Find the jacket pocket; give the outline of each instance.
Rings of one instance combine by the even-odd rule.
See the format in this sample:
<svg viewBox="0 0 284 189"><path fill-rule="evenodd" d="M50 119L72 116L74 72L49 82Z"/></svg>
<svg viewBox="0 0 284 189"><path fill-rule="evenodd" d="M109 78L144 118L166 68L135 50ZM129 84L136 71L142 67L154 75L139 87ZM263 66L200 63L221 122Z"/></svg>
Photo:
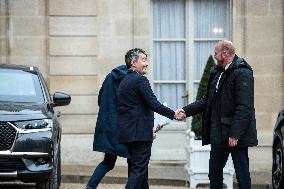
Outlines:
<svg viewBox="0 0 284 189"><path fill-rule="evenodd" d="M227 118L221 118L221 128L222 136L222 140L227 140L229 138L229 134L231 126L233 119L234 118L230 118L231 117Z"/></svg>

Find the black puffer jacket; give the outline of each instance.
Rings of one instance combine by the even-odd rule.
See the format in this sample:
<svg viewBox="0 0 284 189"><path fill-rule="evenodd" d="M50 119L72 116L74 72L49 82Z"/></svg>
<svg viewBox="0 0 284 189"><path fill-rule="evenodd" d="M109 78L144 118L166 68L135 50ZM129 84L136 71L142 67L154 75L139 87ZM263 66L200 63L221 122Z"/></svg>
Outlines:
<svg viewBox="0 0 284 189"><path fill-rule="evenodd" d="M207 89L207 93L201 98L183 108L185 111L187 116L191 116L203 112L202 135L202 145L210 144L213 140L209 137L221 137L222 145L227 145L228 137L234 137L238 139L238 146L243 147L255 146L258 144L256 126L254 104L254 84L253 71L246 61L236 55L230 67L224 71L222 78L219 83L217 92L216 89L216 85L220 74L223 70L217 67L217 66L212 69ZM217 125L221 134L217 132L211 132L210 130L212 125ZM216 104L219 108L215 108Z"/></svg>

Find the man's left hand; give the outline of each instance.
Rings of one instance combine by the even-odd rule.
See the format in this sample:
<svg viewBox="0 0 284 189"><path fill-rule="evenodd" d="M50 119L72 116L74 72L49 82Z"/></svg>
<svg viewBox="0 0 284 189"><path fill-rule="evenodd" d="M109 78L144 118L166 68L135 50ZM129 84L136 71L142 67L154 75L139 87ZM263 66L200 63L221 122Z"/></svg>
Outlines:
<svg viewBox="0 0 284 189"><path fill-rule="evenodd" d="M154 131L154 133L156 133L160 131L163 127L163 125L158 124Z"/></svg>
<svg viewBox="0 0 284 189"><path fill-rule="evenodd" d="M158 124L154 131L153 132L153 140L157 139L156 138L157 133L163 128L163 125Z"/></svg>
<svg viewBox="0 0 284 189"><path fill-rule="evenodd" d="M233 147L237 145L238 139L237 139L233 137L229 137L229 138L228 142L229 146Z"/></svg>

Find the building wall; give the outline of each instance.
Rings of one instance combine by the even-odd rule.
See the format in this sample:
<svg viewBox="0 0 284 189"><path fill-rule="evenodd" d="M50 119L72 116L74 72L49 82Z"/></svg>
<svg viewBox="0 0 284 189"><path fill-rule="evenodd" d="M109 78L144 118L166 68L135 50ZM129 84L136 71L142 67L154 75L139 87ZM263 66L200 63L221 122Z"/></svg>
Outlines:
<svg viewBox="0 0 284 189"><path fill-rule="evenodd" d="M255 149L251 149L251 155L256 161L252 162L253 165L257 161L259 165L259 168L271 168L271 157L272 131L279 111L284 108L284 55L284 50L283 45L284 41L283 32L284 30L283 25L284 21L283 12L283 0L240 0L233 3L233 40L237 46L237 50L252 66L254 70L255 82L255 105L258 134L259 144L259 148Z"/></svg>
<svg viewBox="0 0 284 189"><path fill-rule="evenodd" d="M0 36L0 62L3 63L7 61L6 59L7 55L7 44L6 40L8 39L6 33L7 35L7 18L7 11L5 1L1 0L0 3Z"/></svg>
<svg viewBox="0 0 284 189"><path fill-rule="evenodd" d="M151 28L150 0L120 0L118 4L116 0L52 0L0 0L0 63L36 65L40 68L48 82L51 94L57 91L65 92L71 94L72 100L70 106L55 108L62 113L63 138L62 143L64 164L88 164L94 162L95 158L91 151L92 147L92 138L95 126L98 109L97 102L98 91L106 74L113 68L124 63L124 55L127 50L134 47L140 47L146 49L151 54L150 34ZM232 5L232 39L236 46L238 54L246 59L253 66L255 77L255 104L260 147L250 150L253 169L271 169L271 151L272 131L277 114L284 106L284 57L283 0L233 0ZM85 156L91 157L84 163L80 160ZM83 152L70 156L71 151ZM149 74L150 81L153 76Z"/></svg>
<svg viewBox="0 0 284 189"><path fill-rule="evenodd" d="M45 76L49 75L48 74L47 70L46 57L46 19L45 6L46 4L44 0L20 0L16 1L6 0L0 0L0 22L1 26L0 33L0 62L3 63L14 64L33 65L38 66Z"/></svg>
<svg viewBox="0 0 284 189"><path fill-rule="evenodd" d="M92 152L92 142L98 109L97 100L99 89L105 76L109 73L111 69L119 65L124 64L124 53L133 46L132 29L132 0L123 0L117 3L113 0L104 1L102 0L48 0L48 48L49 54L48 54L50 73L49 81L51 93L58 91L62 91L66 92L72 96L72 100L71 105L57 109L63 113L62 119L63 131L62 144L63 152L62 159L65 164L88 164L95 161L94 158L96 158ZM91 157L82 163L82 159L87 156ZM66 155L71 153L72 156Z"/></svg>

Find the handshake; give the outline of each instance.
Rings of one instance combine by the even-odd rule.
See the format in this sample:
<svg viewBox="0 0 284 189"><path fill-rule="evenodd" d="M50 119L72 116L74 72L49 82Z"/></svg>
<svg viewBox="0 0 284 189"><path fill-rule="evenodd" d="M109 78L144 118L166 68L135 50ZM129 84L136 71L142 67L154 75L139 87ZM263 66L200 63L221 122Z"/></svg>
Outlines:
<svg viewBox="0 0 284 189"><path fill-rule="evenodd" d="M182 109L177 109L175 112L174 119L178 120L179 121L185 120L186 116L185 111ZM156 136L158 132L162 129L164 125L159 123L158 125L157 123L157 126L153 128L153 140L156 139Z"/></svg>
<svg viewBox="0 0 284 189"><path fill-rule="evenodd" d="M175 112L174 120L175 119L179 121L182 121L186 119L186 115L184 110L182 109L177 109Z"/></svg>

